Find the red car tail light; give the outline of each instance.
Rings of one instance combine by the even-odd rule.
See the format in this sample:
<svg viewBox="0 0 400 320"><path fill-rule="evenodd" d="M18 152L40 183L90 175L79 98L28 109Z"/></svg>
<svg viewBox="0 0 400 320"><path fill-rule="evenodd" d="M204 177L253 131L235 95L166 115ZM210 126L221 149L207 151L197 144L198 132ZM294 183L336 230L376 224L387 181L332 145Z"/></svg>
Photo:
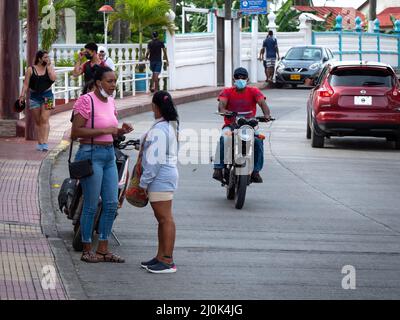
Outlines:
<svg viewBox="0 0 400 320"><path fill-rule="evenodd" d="M318 90L319 92L319 96L322 97L329 98L333 96L334 92L333 88L330 85L326 80L322 87Z"/></svg>

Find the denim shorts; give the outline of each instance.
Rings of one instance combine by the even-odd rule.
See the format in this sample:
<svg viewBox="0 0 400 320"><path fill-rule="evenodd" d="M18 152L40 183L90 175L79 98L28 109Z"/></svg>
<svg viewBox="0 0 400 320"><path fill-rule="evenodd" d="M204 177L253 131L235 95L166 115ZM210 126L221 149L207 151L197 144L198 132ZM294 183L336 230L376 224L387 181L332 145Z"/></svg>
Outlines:
<svg viewBox="0 0 400 320"><path fill-rule="evenodd" d="M150 70L155 73L161 73L162 67L162 61L152 61L154 62L150 62Z"/></svg>
<svg viewBox="0 0 400 320"><path fill-rule="evenodd" d="M47 91L40 93L30 90L30 109L36 109L41 107L43 105L48 103L49 107L45 109L53 109L54 107L54 97L53 93L51 89L47 90Z"/></svg>

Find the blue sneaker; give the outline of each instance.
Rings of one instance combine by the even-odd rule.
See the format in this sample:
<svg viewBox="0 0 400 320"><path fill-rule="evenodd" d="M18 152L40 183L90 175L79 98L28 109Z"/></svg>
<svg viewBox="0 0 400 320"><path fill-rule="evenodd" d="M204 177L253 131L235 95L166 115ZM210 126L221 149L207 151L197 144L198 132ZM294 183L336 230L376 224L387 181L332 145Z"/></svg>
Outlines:
<svg viewBox="0 0 400 320"><path fill-rule="evenodd" d="M145 262L141 262L141 266L143 269L147 269L149 266L157 264L159 261L158 259L154 258L150 260Z"/></svg>
<svg viewBox="0 0 400 320"><path fill-rule="evenodd" d="M39 151L43 151L43 144L37 144L36 150Z"/></svg>
<svg viewBox="0 0 400 320"><path fill-rule="evenodd" d="M42 150L43 152L47 152L49 149L48 144L42 144Z"/></svg>
<svg viewBox="0 0 400 320"><path fill-rule="evenodd" d="M164 273L175 273L177 270L176 265L173 263L169 264L159 261L157 264L148 266L147 269L150 273L155 273L159 274Z"/></svg>

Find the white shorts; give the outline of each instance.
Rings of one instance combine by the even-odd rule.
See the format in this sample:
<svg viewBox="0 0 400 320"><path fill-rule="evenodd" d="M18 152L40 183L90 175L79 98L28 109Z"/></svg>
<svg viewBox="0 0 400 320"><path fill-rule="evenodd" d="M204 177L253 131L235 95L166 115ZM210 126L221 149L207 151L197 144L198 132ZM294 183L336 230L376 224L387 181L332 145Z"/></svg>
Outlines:
<svg viewBox="0 0 400 320"><path fill-rule="evenodd" d="M173 192L150 192L148 193L149 201L152 202L171 201L173 200L174 194Z"/></svg>

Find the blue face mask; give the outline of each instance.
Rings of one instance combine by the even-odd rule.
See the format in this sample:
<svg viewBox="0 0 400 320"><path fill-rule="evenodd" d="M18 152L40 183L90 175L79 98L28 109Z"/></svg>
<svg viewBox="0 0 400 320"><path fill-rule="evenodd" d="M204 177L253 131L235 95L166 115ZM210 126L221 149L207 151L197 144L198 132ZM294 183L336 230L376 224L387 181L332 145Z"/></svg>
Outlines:
<svg viewBox="0 0 400 320"><path fill-rule="evenodd" d="M237 89L241 90L245 88L246 88L247 84L247 80L239 79L237 81L236 79L234 83Z"/></svg>

